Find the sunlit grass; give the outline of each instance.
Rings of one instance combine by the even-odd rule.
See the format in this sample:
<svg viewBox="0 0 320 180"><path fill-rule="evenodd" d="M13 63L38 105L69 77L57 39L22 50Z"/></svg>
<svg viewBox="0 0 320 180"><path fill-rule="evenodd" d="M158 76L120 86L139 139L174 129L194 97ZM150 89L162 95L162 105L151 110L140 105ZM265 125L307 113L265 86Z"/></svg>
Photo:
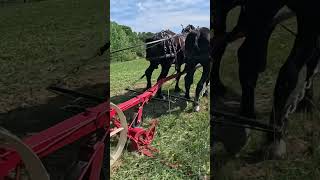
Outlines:
<svg viewBox="0 0 320 180"><path fill-rule="evenodd" d="M157 128L157 133L153 142L152 146L158 149L160 152L155 154L155 158L151 158L143 156L137 156L133 153L125 150L121 158L114 167L111 173L111 179L196 179L209 174L209 169L210 165L209 160L210 147L209 142L209 135L210 129L209 125L208 104L208 98L202 98L201 102L202 108L200 113L190 112L192 105L190 102L185 109L179 109L178 105L171 104L171 107L176 110L170 114L168 106L166 102L160 102L154 101L146 105L144 112L145 125L146 129L148 121L157 116L160 122ZM144 88L146 84L145 78L141 80L134 85L132 83L142 76L149 63L144 59L141 59L132 61L116 63L111 64L111 100L121 102L130 97L120 97L127 92L123 90L132 84L133 90L135 87ZM170 81L164 85L163 92L166 93L168 88L173 90L174 86L174 81ZM154 84L159 74L160 67L154 72L153 79ZM198 71L195 77L195 82L198 82L201 73ZM184 81L182 76L180 87L184 90ZM195 86L194 84L191 91L194 92ZM173 67L169 74L174 72ZM184 103L179 101L176 103ZM158 111L161 111L160 115Z"/></svg>

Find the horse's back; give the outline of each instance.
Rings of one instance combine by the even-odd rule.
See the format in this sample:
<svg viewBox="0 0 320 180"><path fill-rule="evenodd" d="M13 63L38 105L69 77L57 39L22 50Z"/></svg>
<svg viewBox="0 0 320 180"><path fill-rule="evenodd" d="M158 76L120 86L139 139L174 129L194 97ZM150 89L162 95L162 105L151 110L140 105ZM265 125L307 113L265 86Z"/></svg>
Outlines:
<svg viewBox="0 0 320 180"><path fill-rule="evenodd" d="M173 56L177 56L177 52L184 47L184 39L180 39L180 36L176 35L177 34L172 31L168 30L161 30L163 31L156 33L152 38L151 36L152 41L161 41L154 44L147 45L146 55L146 59L150 61L157 61L157 63L160 63L164 61L170 63L174 63L174 59Z"/></svg>

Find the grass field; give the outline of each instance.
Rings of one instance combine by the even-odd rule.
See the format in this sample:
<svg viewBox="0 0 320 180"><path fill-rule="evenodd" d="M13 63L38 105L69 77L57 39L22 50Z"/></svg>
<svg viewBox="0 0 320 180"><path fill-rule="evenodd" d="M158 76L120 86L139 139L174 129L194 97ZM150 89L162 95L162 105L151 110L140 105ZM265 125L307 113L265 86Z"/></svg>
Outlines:
<svg viewBox="0 0 320 180"><path fill-rule="evenodd" d="M186 104L186 102L180 101L170 105L170 113L167 102L152 101L144 108L144 124L148 124L148 121L154 118L158 118L160 122L156 129L157 133L153 142L152 146L156 148L160 151L154 158L138 155L135 153L124 150L123 156L118 160L112 169L111 176L112 179L172 179L201 179L208 175L210 166L209 159L210 148L209 141L209 133L210 129L209 125L208 102L208 98L205 97L201 99L201 111L197 113L192 112L192 104ZM149 64L144 58L132 61L116 63L111 64L111 92L111 101L117 103L124 102L135 95L123 90L125 89L142 75ZM132 86L132 89L141 90L145 87L146 83L145 78ZM163 93L167 93L167 89L174 90L174 81L170 81L164 85ZM153 79L154 84L159 74L160 65L159 69L154 72ZM194 81L198 82L201 73L197 71ZM180 87L184 89L183 80L181 80ZM191 91L194 92L195 86L194 84ZM173 73L172 70L169 74Z"/></svg>
<svg viewBox="0 0 320 180"><path fill-rule="evenodd" d="M287 144L288 157L284 160L277 160L255 161L253 157L247 157L248 153L255 151L260 147L261 138L264 133L258 132L252 132L251 136L251 140L241 153L239 158L228 157L221 144L219 144L215 147L216 151L215 157L217 165L215 168L215 174L216 180L248 180L252 179L292 180L297 180L301 179L310 180L315 180L320 178L320 144L319 137L320 117L319 111L315 110L313 114L301 113L296 113L289 116L289 134ZM272 95L275 82L279 69L286 59L290 51L293 44L294 38L291 34L280 27L277 27L271 38L269 44L267 70L259 76L259 80L256 90L256 103L258 119L263 119L267 124L271 109ZM227 86L238 94L242 94L238 78L237 49L239 47L241 40L234 43L229 46L223 59L222 72L223 80ZM315 78L315 102L318 110L320 106L320 91L319 76ZM236 20L237 9L229 16L230 28ZM283 23L287 26L296 31L294 18Z"/></svg>
<svg viewBox="0 0 320 180"><path fill-rule="evenodd" d="M18 3L0 7L0 60L1 64L0 69L0 112L5 112L14 108L19 104L25 103L30 104L35 104L43 101L34 94L41 94L44 87L52 83L76 66L95 53L97 49L105 43L106 37L106 21L104 12L106 3L98 0L90 1L82 1L68 0L66 1L56 0L28 3ZM106 64L101 58L95 58L90 65L85 67L92 70L95 66L94 63L100 62ZM79 78L77 74L69 78L69 83L74 82L79 82ZM80 71L84 72L82 68Z"/></svg>

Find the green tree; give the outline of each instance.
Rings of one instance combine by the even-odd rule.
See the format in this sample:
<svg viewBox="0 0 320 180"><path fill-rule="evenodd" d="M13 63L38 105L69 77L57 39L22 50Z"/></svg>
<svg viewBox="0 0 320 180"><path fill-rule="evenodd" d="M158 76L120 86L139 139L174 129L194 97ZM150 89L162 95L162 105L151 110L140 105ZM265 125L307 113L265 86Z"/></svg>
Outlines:
<svg viewBox="0 0 320 180"><path fill-rule="evenodd" d="M145 52L144 41L146 36L145 34L150 35L150 33L137 33L133 31L130 27L124 25L120 25L115 22L111 22L110 38L111 44L111 52L114 51L125 48L134 46L138 46L135 48L112 54L111 62L123 61L127 61L136 59L138 57L145 57ZM141 34L144 34L143 38Z"/></svg>

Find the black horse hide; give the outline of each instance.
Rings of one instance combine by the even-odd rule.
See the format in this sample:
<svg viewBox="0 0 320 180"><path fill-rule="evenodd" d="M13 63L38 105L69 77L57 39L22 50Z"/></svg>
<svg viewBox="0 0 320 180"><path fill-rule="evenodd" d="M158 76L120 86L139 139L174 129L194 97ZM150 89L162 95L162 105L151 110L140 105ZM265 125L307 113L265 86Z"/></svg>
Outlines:
<svg viewBox="0 0 320 180"><path fill-rule="evenodd" d="M203 56L206 61L209 57L210 39L210 30L207 28L199 28L201 29L197 29L190 32L187 37L185 43L185 55L186 59L190 60L194 60L203 59Z"/></svg>
<svg viewBox="0 0 320 180"><path fill-rule="evenodd" d="M178 44L176 44L173 37L177 35L173 32L169 30L165 30L155 34L153 37L146 39L146 43L148 43L159 40L168 39L160 42L156 42L151 44L147 44L146 48L146 59L150 61L158 61L171 59L169 60L174 61L177 53L178 51Z"/></svg>

